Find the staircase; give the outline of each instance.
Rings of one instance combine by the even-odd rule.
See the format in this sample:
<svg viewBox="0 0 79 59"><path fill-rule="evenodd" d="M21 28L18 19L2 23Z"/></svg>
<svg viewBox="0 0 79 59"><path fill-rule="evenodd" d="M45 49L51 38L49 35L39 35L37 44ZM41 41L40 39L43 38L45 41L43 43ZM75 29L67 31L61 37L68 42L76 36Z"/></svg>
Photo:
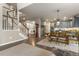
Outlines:
<svg viewBox="0 0 79 59"><path fill-rule="evenodd" d="M27 28L26 19L24 15L22 14L20 14L19 17L19 23L20 33L19 34L25 39L27 39L29 36L29 28Z"/></svg>
<svg viewBox="0 0 79 59"><path fill-rule="evenodd" d="M19 32L20 36L22 36L23 38L27 38L28 37L29 29L27 28L25 21L26 21L26 19L25 16L23 14L21 16L19 15L19 22L17 18L17 7L13 6L14 5L6 4L7 6L4 6L2 7L2 11L3 11L3 20L2 20L2 28L3 30L17 30L19 28L20 32ZM20 26L18 26L20 22ZM7 7L7 6L9 6Z"/></svg>
<svg viewBox="0 0 79 59"><path fill-rule="evenodd" d="M13 5L9 5L9 8L4 6L3 7L3 24L2 22L3 25L2 26L3 30L12 30L17 29L18 25L17 14L17 8L13 8L15 7L13 6L12 10L10 6L11 6Z"/></svg>

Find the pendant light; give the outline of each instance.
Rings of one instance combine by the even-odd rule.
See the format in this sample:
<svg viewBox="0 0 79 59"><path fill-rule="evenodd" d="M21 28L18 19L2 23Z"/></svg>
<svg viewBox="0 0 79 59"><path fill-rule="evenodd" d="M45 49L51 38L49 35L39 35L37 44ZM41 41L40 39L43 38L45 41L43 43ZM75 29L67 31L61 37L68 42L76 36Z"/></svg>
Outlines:
<svg viewBox="0 0 79 59"><path fill-rule="evenodd" d="M57 22L56 23L58 27L60 24L59 14L60 10L55 11L57 12L57 20L56 18Z"/></svg>

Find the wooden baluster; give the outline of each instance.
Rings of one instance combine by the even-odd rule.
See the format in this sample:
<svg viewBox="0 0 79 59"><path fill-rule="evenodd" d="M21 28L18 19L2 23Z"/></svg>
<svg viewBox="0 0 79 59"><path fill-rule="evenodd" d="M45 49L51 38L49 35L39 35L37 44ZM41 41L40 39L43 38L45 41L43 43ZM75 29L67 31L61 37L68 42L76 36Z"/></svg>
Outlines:
<svg viewBox="0 0 79 59"><path fill-rule="evenodd" d="M7 10L7 14L6 25L6 30L10 29L8 27L8 12Z"/></svg>
<svg viewBox="0 0 79 59"><path fill-rule="evenodd" d="M13 18L12 21L12 29L13 31L13 26L14 26L13 22Z"/></svg>
<svg viewBox="0 0 79 59"><path fill-rule="evenodd" d="M2 25L3 31L4 29L4 18L3 16Z"/></svg>

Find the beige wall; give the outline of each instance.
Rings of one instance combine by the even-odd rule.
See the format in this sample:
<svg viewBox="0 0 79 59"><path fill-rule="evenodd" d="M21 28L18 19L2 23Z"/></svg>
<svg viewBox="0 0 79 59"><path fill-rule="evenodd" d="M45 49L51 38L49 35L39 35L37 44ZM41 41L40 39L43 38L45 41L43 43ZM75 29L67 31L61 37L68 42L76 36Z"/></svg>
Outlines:
<svg viewBox="0 0 79 59"><path fill-rule="evenodd" d="M19 32L17 31L0 31L0 44L2 44L14 41L19 40L24 38L20 37L19 33L18 35Z"/></svg>
<svg viewBox="0 0 79 59"><path fill-rule="evenodd" d="M44 22L45 28L45 33L50 33L50 22Z"/></svg>

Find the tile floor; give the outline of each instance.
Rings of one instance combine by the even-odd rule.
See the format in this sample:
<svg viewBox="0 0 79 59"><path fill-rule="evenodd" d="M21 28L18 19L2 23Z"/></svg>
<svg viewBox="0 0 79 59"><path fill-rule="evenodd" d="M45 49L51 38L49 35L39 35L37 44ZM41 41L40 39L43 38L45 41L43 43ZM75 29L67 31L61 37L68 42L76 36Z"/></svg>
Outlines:
<svg viewBox="0 0 79 59"><path fill-rule="evenodd" d="M53 53L49 51L38 47L34 47L30 45L25 43L21 43L21 44L15 46L2 51L0 51L0 56L52 56L50 55L55 56L55 54L53 54Z"/></svg>

